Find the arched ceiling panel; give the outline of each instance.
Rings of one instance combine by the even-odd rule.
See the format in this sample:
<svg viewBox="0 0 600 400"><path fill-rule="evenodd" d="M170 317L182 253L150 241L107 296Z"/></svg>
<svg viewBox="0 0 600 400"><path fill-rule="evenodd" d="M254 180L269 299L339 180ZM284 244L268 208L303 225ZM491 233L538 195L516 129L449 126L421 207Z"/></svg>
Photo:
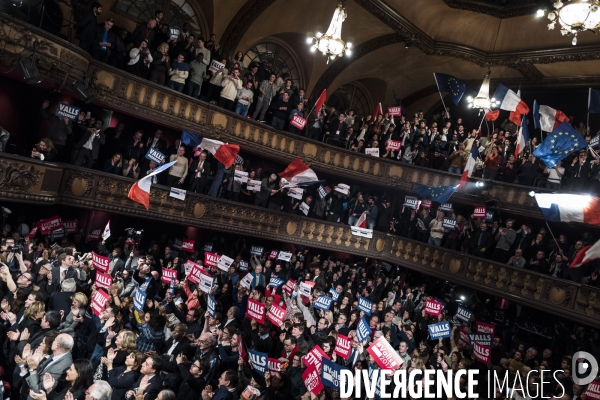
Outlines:
<svg viewBox="0 0 600 400"><path fill-rule="evenodd" d="M597 76L600 71L600 61L583 61L579 62L562 62L550 64L537 64L536 67L547 77L576 77Z"/></svg>
<svg viewBox="0 0 600 400"><path fill-rule="evenodd" d="M221 40L224 33L230 22L231 22L242 7L248 1L244 0L214 0L214 18L213 31L217 36L217 40ZM200 2L208 1L210 0L200 0Z"/></svg>

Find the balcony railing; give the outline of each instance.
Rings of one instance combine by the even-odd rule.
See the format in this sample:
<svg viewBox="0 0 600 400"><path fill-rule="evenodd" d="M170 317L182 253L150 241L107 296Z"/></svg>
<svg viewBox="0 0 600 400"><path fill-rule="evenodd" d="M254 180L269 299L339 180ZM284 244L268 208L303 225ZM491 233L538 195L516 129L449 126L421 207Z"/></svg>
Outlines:
<svg viewBox="0 0 600 400"><path fill-rule="evenodd" d="M188 130L201 135L240 145L243 150L286 163L299 156L315 170L339 176L340 180L349 179L371 185L377 185L393 191L413 193L415 185L456 185L461 177L449 173L410 165L357 153L311 140L288 132L275 130L271 127L234 114L94 60L75 46L44 31L3 14L0 18L0 66L13 67L18 58L35 52L38 58L38 67L44 81L63 87L65 82L83 78L86 73L91 79L91 87L95 95L95 101L109 108L180 130ZM497 181L484 199L473 190L459 190L452 196L455 202L481 206L483 201L493 199L510 206L510 212L534 218L541 218L541 214L534 201L528 194L531 188L498 182Z"/></svg>
<svg viewBox="0 0 600 400"><path fill-rule="evenodd" d="M352 235L348 225L307 218L239 203L188 193L183 201L169 196L170 188L159 186L153 187L150 196L150 211L127 198L133 180L127 178L61 164L45 163L18 156L0 155L0 200L38 204L60 204L93 209L190 226L196 226L283 242L293 243L326 250L342 252L381 260L464 285L551 313L563 316L600 328L600 290L590 287L482 259L465 254L375 231L372 239Z"/></svg>

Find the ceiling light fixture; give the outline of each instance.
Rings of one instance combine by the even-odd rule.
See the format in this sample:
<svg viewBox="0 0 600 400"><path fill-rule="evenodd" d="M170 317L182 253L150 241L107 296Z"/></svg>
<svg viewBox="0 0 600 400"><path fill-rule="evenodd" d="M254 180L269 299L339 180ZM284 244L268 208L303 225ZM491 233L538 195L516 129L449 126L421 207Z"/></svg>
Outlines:
<svg viewBox="0 0 600 400"><path fill-rule="evenodd" d="M350 56L352 44L350 43L345 43L341 38L342 25L347 16L344 3L344 0L343 0L338 4L329 27L326 33L317 32L314 38L307 38L307 43L312 45L311 50L313 52L319 50L323 55L327 56L327 64L331 60L344 55Z"/></svg>
<svg viewBox="0 0 600 400"><path fill-rule="evenodd" d="M572 42L573 46L577 44L577 35L581 32L588 30L593 31L600 27L600 0L565 0L565 4L560 0L558 0L553 3L554 10L548 13L548 18L551 22L548 26L548 30L553 30L558 22L561 28L560 31L563 36L571 34L574 36Z"/></svg>

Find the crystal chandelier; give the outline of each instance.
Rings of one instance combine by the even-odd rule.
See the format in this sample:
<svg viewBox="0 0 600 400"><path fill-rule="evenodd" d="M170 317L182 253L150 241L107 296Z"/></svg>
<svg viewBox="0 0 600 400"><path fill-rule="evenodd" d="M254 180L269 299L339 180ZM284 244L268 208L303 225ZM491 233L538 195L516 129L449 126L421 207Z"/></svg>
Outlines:
<svg viewBox="0 0 600 400"><path fill-rule="evenodd" d="M573 46L577 44L577 34L586 30L593 30L599 27L600 23L600 0L565 0L565 4L560 0L558 0L553 3L554 10L548 13L548 17L551 22L548 26L548 30L554 30L557 21L560 25L560 29L562 36L572 34L574 35L572 42Z"/></svg>
<svg viewBox="0 0 600 400"><path fill-rule="evenodd" d="M467 99L469 108L479 109L479 112L485 112L493 107L498 105L498 102L493 98L490 99L489 91L491 70L486 73L486 74L479 92L475 98L470 95Z"/></svg>
<svg viewBox="0 0 600 400"><path fill-rule="evenodd" d="M345 43L341 38L342 25L347 16L343 1L338 4L329 27L326 33L317 32L315 37L311 37L307 38L307 43L312 45L311 52L318 50L324 55L327 56L327 63L337 57L341 57L345 54L349 56L351 52L350 48L352 47L352 43Z"/></svg>

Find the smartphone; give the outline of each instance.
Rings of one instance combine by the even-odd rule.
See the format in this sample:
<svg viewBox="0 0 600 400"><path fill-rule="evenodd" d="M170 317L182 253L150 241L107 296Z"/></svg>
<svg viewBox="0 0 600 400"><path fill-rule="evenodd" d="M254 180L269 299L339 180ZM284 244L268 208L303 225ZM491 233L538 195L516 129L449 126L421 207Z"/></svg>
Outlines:
<svg viewBox="0 0 600 400"><path fill-rule="evenodd" d="M91 117L91 113L89 110L86 114L86 118L90 118Z"/></svg>

